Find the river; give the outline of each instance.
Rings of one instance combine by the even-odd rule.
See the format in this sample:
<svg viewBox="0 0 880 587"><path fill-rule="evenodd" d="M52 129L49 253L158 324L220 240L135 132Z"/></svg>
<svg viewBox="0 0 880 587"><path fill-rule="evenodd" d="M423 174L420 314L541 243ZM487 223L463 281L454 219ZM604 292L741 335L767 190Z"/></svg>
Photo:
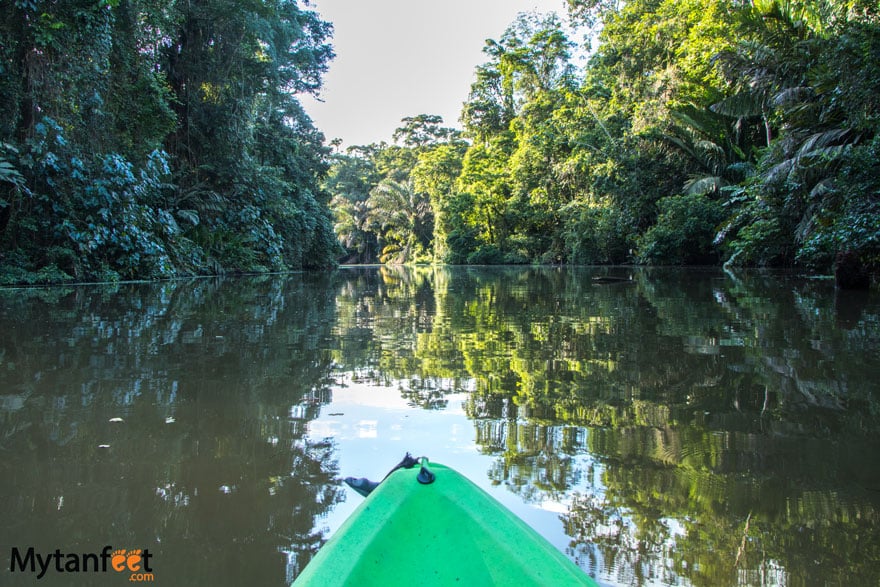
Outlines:
<svg viewBox="0 0 880 587"><path fill-rule="evenodd" d="M407 452L455 467L524 519L603 585L880 585L880 295L835 291L832 281L781 273L683 269L585 268L403 268L363 267L316 273L127 284L0 290L0 585L100 585L140 578L168 585L286 585L363 499L338 481L345 476L380 478ZM104 548L122 570L99 568ZM39 580L40 563L57 554Z"/></svg>

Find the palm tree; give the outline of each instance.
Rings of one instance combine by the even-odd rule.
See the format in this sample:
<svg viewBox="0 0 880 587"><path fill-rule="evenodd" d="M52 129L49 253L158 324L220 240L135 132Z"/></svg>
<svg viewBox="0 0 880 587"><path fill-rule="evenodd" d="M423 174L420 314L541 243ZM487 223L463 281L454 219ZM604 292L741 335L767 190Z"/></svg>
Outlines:
<svg viewBox="0 0 880 587"><path fill-rule="evenodd" d="M430 241L433 230L433 215L428 195L415 189L412 180L401 182L385 178L371 192L367 203L369 220L376 233L380 234L386 243L379 260L384 263L405 263L411 261L430 247Z"/></svg>
<svg viewBox="0 0 880 587"><path fill-rule="evenodd" d="M750 155L749 139L741 136L731 118L710 110L702 110L692 107L671 111L673 123L670 129L663 137L666 141L676 146L689 158L697 169L684 186L685 193L692 194L718 196L725 187L741 181L750 175L754 167Z"/></svg>
<svg viewBox="0 0 880 587"><path fill-rule="evenodd" d="M354 260L360 263L376 262L376 235L369 230L369 209L366 202L351 199L344 194L337 194L332 200L330 205L335 217L334 231L340 243L350 255L346 262Z"/></svg>
<svg viewBox="0 0 880 587"><path fill-rule="evenodd" d="M877 110L870 93L854 87L871 83L853 72L864 71L870 79L872 53L860 48L857 38L866 36L863 27L840 11L842 3L829 1L801 2L790 0L763 0L755 3L749 19L753 38L739 44L738 49L720 55L717 60L733 83L734 94L711 107L714 112L735 118L744 127L759 121L764 128L765 144L758 162L758 173L749 192L755 201L745 205L778 223L782 232L793 236L793 243L802 246L824 225L830 224L829 214L837 208L840 170L851 150L871 137L873 130L860 119L861 113ZM754 216L746 225L761 220ZM738 199L745 192L733 192Z"/></svg>

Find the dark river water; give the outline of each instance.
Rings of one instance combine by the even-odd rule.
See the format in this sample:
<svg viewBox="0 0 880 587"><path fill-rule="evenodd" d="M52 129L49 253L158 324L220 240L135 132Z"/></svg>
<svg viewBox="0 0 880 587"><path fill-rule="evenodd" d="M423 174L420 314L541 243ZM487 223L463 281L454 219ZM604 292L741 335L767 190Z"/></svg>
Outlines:
<svg viewBox="0 0 880 587"><path fill-rule="evenodd" d="M329 273L0 291L0 585L117 585L142 579L164 585L281 586L292 580L362 499L338 481L345 476L380 478L408 451L457 468L520 516L601 583L613 585L879 585L880 581L880 295L835 291L832 282L780 274L682 270L518 268L345 268ZM609 274L627 281L592 279Z"/></svg>

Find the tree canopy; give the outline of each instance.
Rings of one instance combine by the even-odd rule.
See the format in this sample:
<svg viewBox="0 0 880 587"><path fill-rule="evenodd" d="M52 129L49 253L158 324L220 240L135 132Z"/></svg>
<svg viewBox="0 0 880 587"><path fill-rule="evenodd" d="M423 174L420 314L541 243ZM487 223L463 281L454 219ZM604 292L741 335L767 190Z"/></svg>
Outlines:
<svg viewBox="0 0 880 587"><path fill-rule="evenodd" d="M0 100L7 115L0 124L0 272L5 282L132 279L233 271L260 271L333 265L338 252L327 195L319 188L329 150L298 102L297 94L317 92L333 50L328 43L332 26L293 0L246 1L106 0L90 3L74 1L3 0L0 30Z"/></svg>
<svg viewBox="0 0 880 587"><path fill-rule="evenodd" d="M377 187L386 177L407 180L430 201L434 233L419 255L384 260L462 263L557 263L734 264L768 266L799 266L827 272L838 254L847 250L875 269L880 261L880 175L872 164L878 149L877 53L880 42L877 5L871 2L797 1L640 0L625 3L569 0L568 25L556 15L521 14L499 39L485 42L486 62L476 68L470 94L461 111L462 134L439 133L440 117L425 114L403 119L392 146L384 143L335 159L335 174L368 161L378 173L370 184ZM569 38L571 27L593 34L582 50ZM388 241L386 227L371 232L377 241ZM576 65L575 55L590 51L585 67ZM379 248L371 260L383 258Z"/></svg>
<svg viewBox="0 0 880 587"><path fill-rule="evenodd" d="M4 283L146 278L234 271L274 271L347 262L417 263L728 264L801 267L828 272L841 254L875 270L880 264L880 174L874 164L878 157L880 8L865 0L685 0L569 0L567 15L522 13L499 38L487 40L456 129L428 112L404 117L392 140L333 153L300 105L297 95L317 93L331 57L331 25L294 0L104 0L88 4L72 0L0 0L6 18L0 26L0 100L8 115L0 123L0 278Z"/></svg>

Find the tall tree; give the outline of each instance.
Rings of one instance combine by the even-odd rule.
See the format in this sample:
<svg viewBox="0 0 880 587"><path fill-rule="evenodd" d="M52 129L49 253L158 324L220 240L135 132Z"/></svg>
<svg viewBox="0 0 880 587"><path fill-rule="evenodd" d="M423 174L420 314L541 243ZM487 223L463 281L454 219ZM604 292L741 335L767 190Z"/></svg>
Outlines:
<svg viewBox="0 0 880 587"><path fill-rule="evenodd" d="M323 187L332 195L331 206L335 219L334 230L341 245L346 249L345 262L374 263L378 261L379 252L377 234L371 230L369 202L370 192L380 180L380 176L373 161L370 157L372 153L358 154L358 150L351 150L349 155L336 155Z"/></svg>
<svg viewBox="0 0 880 587"><path fill-rule="evenodd" d="M402 142L405 147L423 148L458 140L461 131L448 127L443 127L443 118L438 115L421 114L413 117L405 117L400 121L404 124L393 132L393 139L397 142Z"/></svg>
<svg viewBox="0 0 880 587"><path fill-rule="evenodd" d="M433 251L433 259L438 262L462 263L475 245L471 232L463 222L461 213L458 209L461 197L456 188L456 182L462 170L462 160L468 146L466 142L441 145L436 148L421 153L411 175L415 189L428 194L434 218Z"/></svg>
<svg viewBox="0 0 880 587"><path fill-rule="evenodd" d="M384 246L379 261L391 263L404 263L422 259L430 246L430 241L433 231L430 202L426 194L415 189L412 181L400 182L390 179L383 179L371 192L368 204L370 221L379 233Z"/></svg>
<svg viewBox="0 0 880 587"><path fill-rule="evenodd" d="M5 281L164 277L183 273L331 265L338 251L325 195L317 187L328 156L322 138L298 103L297 93L317 91L332 52L328 42L331 26L292 0L230 2L226 0L104 0L85 4L77 0L1 0L4 19L0 26L0 102L10 115L0 123L0 271Z"/></svg>

